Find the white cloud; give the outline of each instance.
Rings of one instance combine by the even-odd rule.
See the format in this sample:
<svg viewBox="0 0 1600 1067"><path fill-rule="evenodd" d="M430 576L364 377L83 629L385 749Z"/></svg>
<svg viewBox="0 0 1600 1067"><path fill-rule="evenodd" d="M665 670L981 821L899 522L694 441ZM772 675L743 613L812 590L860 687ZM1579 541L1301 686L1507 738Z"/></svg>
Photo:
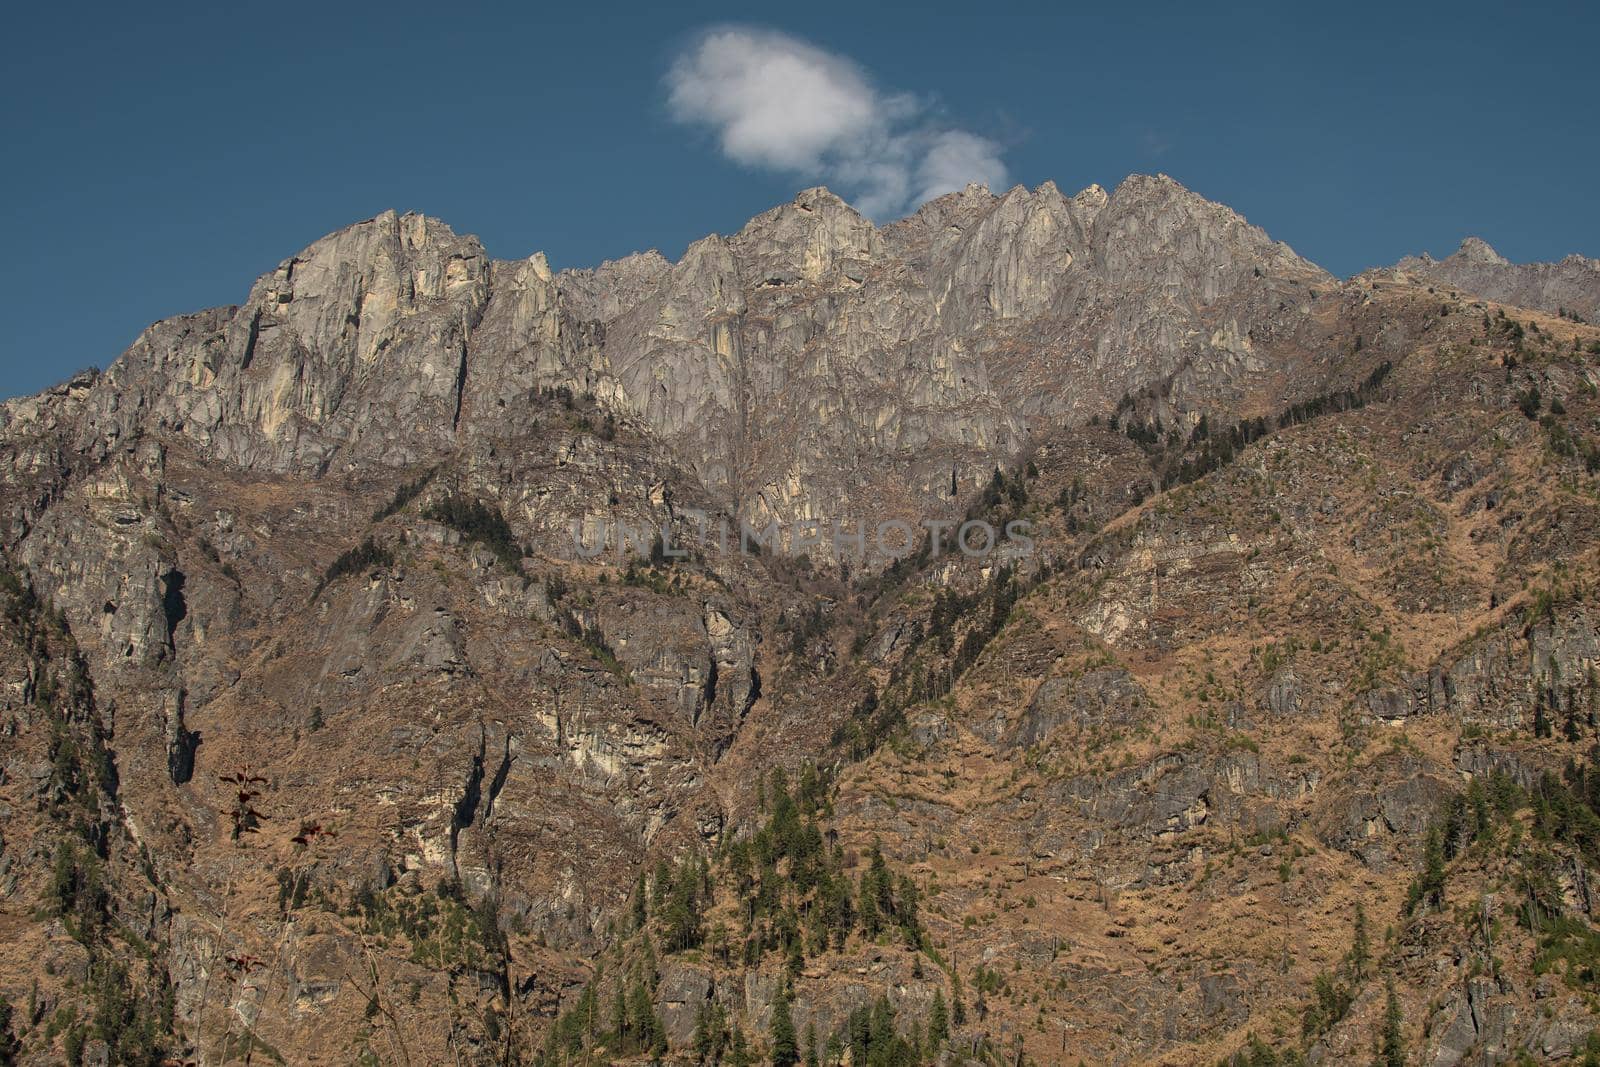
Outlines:
<svg viewBox="0 0 1600 1067"><path fill-rule="evenodd" d="M977 181L988 185L993 189L1004 188L1007 170L999 157L997 145L988 139L961 130L950 130L934 135L918 166L919 200L924 202L946 193L964 188L968 182Z"/></svg>
<svg viewBox="0 0 1600 1067"><path fill-rule="evenodd" d="M788 35L770 30L735 27L708 31L676 59L666 77L669 110L678 121L711 129L726 157L743 165L773 169L835 184L867 215L884 218L920 202L978 181L1000 189L1007 177L995 142L967 131L938 127L928 106L906 93L883 93L856 63Z"/></svg>

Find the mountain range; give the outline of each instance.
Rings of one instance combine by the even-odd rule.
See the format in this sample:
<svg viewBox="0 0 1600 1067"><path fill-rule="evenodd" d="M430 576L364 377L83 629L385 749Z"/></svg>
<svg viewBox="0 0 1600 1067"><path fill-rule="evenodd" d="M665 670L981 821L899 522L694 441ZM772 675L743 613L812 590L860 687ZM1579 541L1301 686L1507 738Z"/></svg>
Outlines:
<svg viewBox="0 0 1600 1067"><path fill-rule="evenodd" d="M242 303L155 322L111 365L0 406L0 936L0 1061L23 1063L1367 1063L1459 1064L1600 1058L1600 943L1589 886L1600 866L1596 563L1600 516L1600 260L1512 265L1479 240L1341 280L1166 176L1131 176L1112 191L966 187L881 227L818 187L670 260L651 250L582 271L500 259L432 217L387 212L321 239L257 280ZM832 538L891 521L915 531L901 554L838 555L792 535L817 524ZM935 532L965 522L1032 532L974 554ZM698 532L779 525L786 535L751 552L708 545ZM623 527L648 533L629 552L585 549Z"/></svg>

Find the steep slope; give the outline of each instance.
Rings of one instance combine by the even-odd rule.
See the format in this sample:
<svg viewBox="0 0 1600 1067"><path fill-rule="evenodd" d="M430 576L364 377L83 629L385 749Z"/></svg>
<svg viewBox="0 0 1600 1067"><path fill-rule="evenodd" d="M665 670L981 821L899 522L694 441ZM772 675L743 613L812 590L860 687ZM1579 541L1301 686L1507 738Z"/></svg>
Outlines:
<svg viewBox="0 0 1600 1067"><path fill-rule="evenodd" d="M1587 351L1598 335L1533 316L1542 344L1512 349L1462 315L1459 330L1397 364L1368 404L1271 434L1204 479L1170 490L1077 542L1064 573L1020 589L1003 625L957 621L944 649L993 631L944 700L908 702L909 738L843 776L844 840L879 839L928 886L920 913L941 953L1000 973L987 1002L990 1036L1043 1062L1206 1062L1257 1039L1285 1054L1363 1063L1383 1025L1385 981L1397 987L1408 1063L1580 1054L1594 1025L1592 973L1578 944L1592 944L1589 839L1549 813L1587 781L1569 777L1594 759L1595 606L1586 576L1593 553L1595 443L1573 444L1572 428L1594 426L1594 369ZM920 645L887 660L888 694L940 667L939 649ZM1077 475L1041 459L1025 499L1055 502L1055 488ZM1501 810L1470 831L1452 813L1493 793ZM1439 887L1429 881L1429 832L1439 835ZM1358 914L1367 927L1361 959L1350 958ZM1539 389L1547 410L1525 414L1528 390Z"/></svg>
<svg viewBox="0 0 1600 1067"><path fill-rule="evenodd" d="M1586 570L1594 553L1600 330L1489 303L1390 271L1339 283L1225 209L1162 177L1132 177L1113 192L967 188L880 230L825 190L811 190L672 261L648 252L583 272L493 259L434 219L387 214L323 239L256 283L244 304L157 323L113 366L0 408L0 536L9 570L0 917L19 946L0 973L19 1061L111 1060L474 1063L783 1058L789 1036L833 1062L1211 1062L1256 1042L1335 1063L1369 1058L1392 979L1405 1048L1438 1063L1580 1049L1593 1023L1586 777L1596 645ZM696 537L722 520L1030 520L1036 549L973 559L931 540L905 561L720 550ZM1495 799L1468 831L1439 821L1472 781ZM618 524L670 532L690 553L617 548ZM106 995L108 976L164 1006L152 1015ZM1369 923L1366 951L1349 956L1358 899Z"/></svg>

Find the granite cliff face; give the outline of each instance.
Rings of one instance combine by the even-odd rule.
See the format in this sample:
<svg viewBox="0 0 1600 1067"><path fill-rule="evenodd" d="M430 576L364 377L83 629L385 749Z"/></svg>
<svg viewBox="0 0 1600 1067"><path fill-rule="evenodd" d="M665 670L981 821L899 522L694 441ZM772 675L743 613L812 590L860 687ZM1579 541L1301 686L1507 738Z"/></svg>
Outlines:
<svg viewBox="0 0 1600 1067"><path fill-rule="evenodd" d="M881 232L833 194L817 188L753 220L735 236L704 238L673 265L654 253L553 276L540 256L518 263L490 261L479 243L430 218L386 214L321 240L257 282L243 305L157 323L100 379L85 383L70 403L11 402L5 416L13 436L41 434L76 452L104 451L144 432L169 432L227 466L248 471L316 475L428 464L451 452L520 432L541 389L594 395L617 417L637 421L733 512L761 521L864 515L884 504L928 508L980 486L1042 427L1085 421L1124 394L1158 381L1186 408L1221 411L1274 397L1290 374L1314 386L1327 372L1310 353L1326 338L1312 307L1333 280L1226 209L1201 199L1167 178L1131 178L1110 196L1096 186L1068 200L1050 184L997 197L978 187L944 197Z"/></svg>
<svg viewBox="0 0 1600 1067"><path fill-rule="evenodd" d="M388 213L321 240L255 283L244 303L156 323L111 367L1 406L0 923L0 1060L56 1062L537 1063L785 1059L785 1025L824 1062L1212 1062L1235 1053L1365 1062L1376 1041L1433 1064L1581 1055L1593 1029L1596 697L1600 330L1549 310L1594 308L1584 263L1515 269L1474 250L1339 281L1167 177L1130 177L1113 192L966 188L880 229L820 188L668 260L651 251L585 271L498 260L433 218ZM939 543L896 565L792 551L722 552L694 536L723 522L966 517L1032 523L1036 550L970 559ZM589 550L621 524L670 532L692 552Z"/></svg>

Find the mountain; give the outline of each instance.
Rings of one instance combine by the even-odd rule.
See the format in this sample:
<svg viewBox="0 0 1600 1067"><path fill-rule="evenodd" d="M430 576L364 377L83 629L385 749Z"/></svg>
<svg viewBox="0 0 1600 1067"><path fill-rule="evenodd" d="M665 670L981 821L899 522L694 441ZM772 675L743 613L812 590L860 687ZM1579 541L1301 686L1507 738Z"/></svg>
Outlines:
<svg viewBox="0 0 1600 1067"><path fill-rule="evenodd" d="M576 272L491 257L436 219L387 213L320 240L257 281L242 304L156 322L110 367L1 406L0 925L0 1045L15 1062L545 1063L610 1062L1091 1063L1466 1062L1597 1054L1592 876L1600 863L1596 590L1600 330L1584 322L1600 293L1576 267L1512 267L1474 250L1339 280L1169 178L1132 176L1111 192L965 188L881 228L818 188L669 259L650 251ZM965 521L1012 533L971 554L937 531ZM884 521L907 524L906 555L868 534ZM779 537L742 552L741 527Z"/></svg>
<svg viewBox="0 0 1600 1067"><path fill-rule="evenodd" d="M710 493L757 520L858 514L885 495L922 508L980 485L1039 428L1080 420L1158 378L1180 403L1222 410L1277 396L1287 375L1320 385L1327 372L1311 353L1326 339L1312 306L1333 280L1232 213L1163 178L1131 178L1110 197L1096 187L1068 200L1051 185L994 196L977 187L943 198L883 232L822 188L753 219L737 235L696 241L676 265L651 252L591 270L552 274L540 256L518 263L492 262L478 243L427 217L386 214L318 242L257 282L243 305L156 324L89 393L79 432L119 440L159 426L239 469L302 475L424 465L473 443L514 435L539 389L592 395L650 432ZM1270 331L1280 358L1265 362L1255 346ZM32 424L32 405L14 411L19 429Z"/></svg>
<svg viewBox="0 0 1600 1067"><path fill-rule="evenodd" d="M1512 264L1479 238L1465 238L1457 252L1438 262L1426 255L1404 258L1396 268L1430 284L1457 287L1484 298L1502 303L1537 309L1564 317L1577 316L1580 321L1594 322L1600 314L1600 261L1571 254L1558 263Z"/></svg>

